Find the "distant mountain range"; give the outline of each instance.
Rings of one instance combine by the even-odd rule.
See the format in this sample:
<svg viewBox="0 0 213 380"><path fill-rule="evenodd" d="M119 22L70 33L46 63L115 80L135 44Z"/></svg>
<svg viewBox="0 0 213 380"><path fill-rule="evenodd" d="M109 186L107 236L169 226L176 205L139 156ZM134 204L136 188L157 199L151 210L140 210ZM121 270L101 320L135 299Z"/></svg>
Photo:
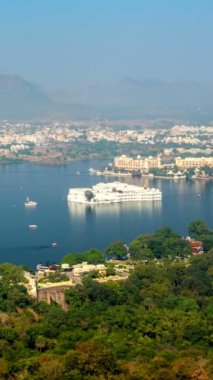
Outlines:
<svg viewBox="0 0 213 380"><path fill-rule="evenodd" d="M52 95L58 99L71 102L96 105L125 106L161 107L194 107L213 106L213 84L190 82L169 82L154 80L137 80L130 78L124 78L118 82L108 85L93 84L65 92L64 90L53 93Z"/></svg>
<svg viewBox="0 0 213 380"><path fill-rule="evenodd" d="M153 80L136 80L129 78L125 78L117 83L105 85L96 84L67 90L59 90L49 93L36 84L25 80L19 76L11 75L0 75L0 119L17 120L34 120L54 118L82 118L100 118L104 117L121 118L169 118L200 121L213 120L213 84L190 82L169 82Z"/></svg>
<svg viewBox="0 0 213 380"><path fill-rule="evenodd" d="M53 104L53 102L38 85L27 81L18 76L12 75L0 75L0 119L28 118L32 118L49 112Z"/></svg>

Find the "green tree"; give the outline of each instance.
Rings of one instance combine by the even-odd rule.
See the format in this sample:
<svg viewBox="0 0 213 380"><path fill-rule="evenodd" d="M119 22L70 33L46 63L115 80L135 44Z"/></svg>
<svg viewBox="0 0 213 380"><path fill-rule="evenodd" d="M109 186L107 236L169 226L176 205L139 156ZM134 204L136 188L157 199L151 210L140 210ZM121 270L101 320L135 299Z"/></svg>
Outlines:
<svg viewBox="0 0 213 380"><path fill-rule="evenodd" d="M150 235L141 235L130 243L129 248L130 253L130 257L134 259L135 260L140 260L153 259L154 257L154 255L152 251L149 246L150 241L151 237Z"/></svg>
<svg viewBox="0 0 213 380"><path fill-rule="evenodd" d="M8 373L8 365L7 361L3 358L0 358L0 376L2 379L6 379L7 378L6 376Z"/></svg>
<svg viewBox="0 0 213 380"><path fill-rule="evenodd" d="M71 253L66 255L62 258L61 263L65 263L70 265L71 266L75 265L84 261L84 258L82 253Z"/></svg>
<svg viewBox="0 0 213 380"><path fill-rule="evenodd" d="M61 380L65 379L64 375L65 367L63 361L60 356L49 354L43 354L40 358L40 363L38 375L42 380Z"/></svg>
<svg viewBox="0 0 213 380"><path fill-rule="evenodd" d="M62 258L61 263L66 263L70 265L71 266L84 262L88 262L90 264L94 264L103 263L104 261L104 254L97 249L93 248L88 251L86 251L82 253L71 253L67 255L66 255Z"/></svg>
<svg viewBox="0 0 213 380"><path fill-rule="evenodd" d="M212 235L212 231L209 230L207 225L201 220L196 220L192 222L191 222L188 227L189 234L192 238L199 239L200 236L205 235Z"/></svg>
<svg viewBox="0 0 213 380"><path fill-rule="evenodd" d="M212 247L213 249L213 235L210 230L210 234L202 235L199 236L199 240L202 241L203 245L204 252L208 252Z"/></svg>
<svg viewBox="0 0 213 380"><path fill-rule="evenodd" d="M112 276L116 274L115 268L113 263L107 263L106 268L106 275L108 276Z"/></svg>
<svg viewBox="0 0 213 380"><path fill-rule="evenodd" d="M92 191L90 190L86 190L85 192L85 196L88 202L89 201L90 202L94 197L94 195Z"/></svg>
<svg viewBox="0 0 213 380"><path fill-rule="evenodd" d="M85 251L83 254L83 261L87 261L90 264L94 264L103 263L104 261L104 256L102 252L101 252L97 249L93 248L88 251Z"/></svg>
<svg viewBox="0 0 213 380"><path fill-rule="evenodd" d="M41 336L38 336L35 342L35 346L40 352L44 351L47 346L47 342L45 337L40 335Z"/></svg>
<svg viewBox="0 0 213 380"><path fill-rule="evenodd" d="M160 228L156 230L155 235L162 238L162 239L175 238L180 238L181 236L170 228L171 227L165 226L164 227L160 227Z"/></svg>
<svg viewBox="0 0 213 380"><path fill-rule="evenodd" d="M70 303L71 308L75 307L78 308L83 305L83 304L86 300L87 297L86 294L85 290L82 285L78 285L74 288L71 288L65 291L65 300L69 305Z"/></svg>
<svg viewBox="0 0 213 380"><path fill-rule="evenodd" d="M104 252L107 258L112 258L120 260L125 259L127 258L127 254L128 254L127 248L123 241L119 240L114 242L107 247Z"/></svg>

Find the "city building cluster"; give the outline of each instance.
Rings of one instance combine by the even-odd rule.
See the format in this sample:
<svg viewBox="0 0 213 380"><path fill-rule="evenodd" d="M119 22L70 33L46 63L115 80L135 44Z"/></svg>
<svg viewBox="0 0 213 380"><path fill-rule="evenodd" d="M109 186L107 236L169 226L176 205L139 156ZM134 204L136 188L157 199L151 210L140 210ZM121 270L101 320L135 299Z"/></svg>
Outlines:
<svg viewBox="0 0 213 380"><path fill-rule="evenodd" d="M142 155L144 151L156 150L158 154L163 155L168 158L174 156L211 156L213 152L213 125L202 126L176 125L170 128L153 125L147 127L147 123L143 125L143 121L130 121L90 120L75 121L36 123L13 123L6 121L0 121L0 159L21 159L40 162L45 162L45 158L49 164L51 158L54 163L74 159L76 155L70 153L69 146L74 143L82 144L83 148L80 152L84 155L84 144L89 144L93 149L93 157L96 151L100 159L102 149L95 151L96 144L105 141L108 145L110 150L110 143L114 143L119 144L120 150L125 149L130 149L135 150ZM153 167L160 167L159 158L152 162ZM143 162L143 167L150 167L149 159ZM88 157L88 152L85 151L85 157ZM132 166L130 160L128 165Z"/></svg>

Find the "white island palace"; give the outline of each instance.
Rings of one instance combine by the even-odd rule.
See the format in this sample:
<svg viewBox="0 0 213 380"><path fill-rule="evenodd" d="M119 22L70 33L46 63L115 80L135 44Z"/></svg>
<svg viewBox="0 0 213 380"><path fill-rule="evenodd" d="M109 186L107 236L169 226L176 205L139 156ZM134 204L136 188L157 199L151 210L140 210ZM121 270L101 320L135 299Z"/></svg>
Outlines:
<svg viewBox="0 0 213 380"><path fill-rule="evenodd" d="M124 202L141 201L157 201L162 199L162 194L160 190L155 188L146 188L142 187L119 182L113 182L109 183L100 183L95 185L90 188L73 188L69 189L68 197L68 201L77 203L93 205L96 204L100 204Z"/></svg>

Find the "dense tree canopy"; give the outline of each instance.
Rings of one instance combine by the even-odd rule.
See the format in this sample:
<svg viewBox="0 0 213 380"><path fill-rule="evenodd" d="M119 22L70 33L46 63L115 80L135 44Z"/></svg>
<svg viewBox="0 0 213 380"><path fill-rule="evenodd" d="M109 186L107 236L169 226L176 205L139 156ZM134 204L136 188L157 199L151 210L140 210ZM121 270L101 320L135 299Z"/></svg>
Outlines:
<svg viewBox="0 0 213 380"><path fill-rule="evenodd" d="M90 264L104 263L104 254L95 248L88 251L86 251L83 253L72 253L67 255L63 257L62 262L62 263L66 263L70 265L71 266L80 263L84 262L88 262Z"/></svg>
<svg viewBox="0 0 213 380"><path fill-rule="evenodd" d="M204 250L206 252L210 250L213 246L213 231L209 229L207 225L201 220L196 220L192 222L191 222L188 227L189 235L194 239L198 239L196 240L202 241Z"/></svg>
<svg viewBox="0 0 213 380"><path fill-rule="evenodd" d="M9 264L0 265L0 379L11 380L17 379L36 380L82 380L86 379L99 380L211 380L213 376L212 324L213 306L213 247L201 256L191 256L182 261L182 250L189 247L184 244L180 253L178 243L182 244L181 237L169 229L160 229L156 233L135 239L130 245L132 255L137 257L138 263L126 281L99 283L88 276L84 278L83 283L66 291L67 311L62 310L57 304L48 305L42 302L38 303L29 298L23 285L23 269ZM139 262L140 255L144 259L144 252L150 253L149 260ZM98 252L91 250L88 255L94 260ZM161 251L160 260L151 260L150 257L156 257ZM164 241L166 254L162 254Z"/></svg>
<svg viewBox="0 0 213 380"><path fill-rule="evenodd" d="M192 238L197 238L197 239L201 236L209 235L213 235L213 231L209 230L207 225L201 220L195 220L189 224L188 229L189 233Z"/></svg>
<svg viewBox="0 0 213 380"><path fill-rule="evenodd" d="M168 227L162 227L152 234L139 236L138 238L132 241L129 247L131 257L136 260L144 260L151 259L155 258L160 259L164 257L179 257L181 258L186 257L191 254L191 249L189 243L180 236L180 235L173 231Z"/></svg>

